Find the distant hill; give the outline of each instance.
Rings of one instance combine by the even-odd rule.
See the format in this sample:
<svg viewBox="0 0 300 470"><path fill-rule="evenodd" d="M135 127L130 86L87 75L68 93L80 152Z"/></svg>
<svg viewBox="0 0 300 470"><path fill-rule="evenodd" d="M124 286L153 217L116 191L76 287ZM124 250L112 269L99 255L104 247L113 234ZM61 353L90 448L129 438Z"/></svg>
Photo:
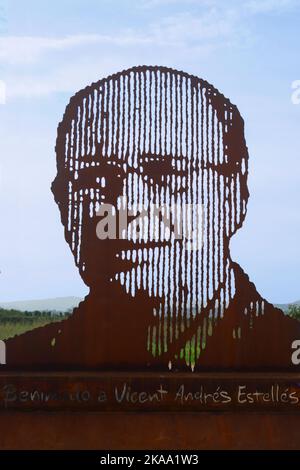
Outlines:
<svg viewBox="0 0 300 470"><path fill-rule="evenodd" d="M21 301L5 302L0 302L0 308L9 309L14 309L22 311L50 311L65 312L76 307L82 299L78 297L57 297L59 298L41 299Z"/></svg>
<svg viewBox="0 0 300 470"><path fill-rule="evenodd" d="M285 312L289 311L288 310L289 305L300 305L300 300L298 301L287 304L273 304L276 305L274 306L279 308Z"/></svg>

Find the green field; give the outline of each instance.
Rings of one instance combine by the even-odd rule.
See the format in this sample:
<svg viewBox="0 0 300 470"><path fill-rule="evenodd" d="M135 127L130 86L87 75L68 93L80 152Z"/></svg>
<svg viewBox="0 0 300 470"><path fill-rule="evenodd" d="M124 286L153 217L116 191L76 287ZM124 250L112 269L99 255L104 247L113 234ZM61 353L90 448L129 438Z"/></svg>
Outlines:
<svg viewBox="0 0 300 470"><path fill-rule="evenodd" d="M12 310L0 309L0 340L4 340L23 333L30 330L43 326L52 322L59 321L63 319L68 317L71 313L53 312L46 311L44 312L39 311L29 312L23 312L16 310Z"/></svg>
<svg viewBox="0 0 300 470"><path fill-rule="evenodd" d="M44 326L52 322L60 321L70 316L72 312L30 311L9 310L0 308L0 340L4 340L23 333L27 331L32 330L38 327ZM198 352L199 347L194 344L194 340L188 342L185 348L181 350L180 357L188 356L193 363L196 355L197 357L200 353L200 349ZM300 306L291 304L286 314L295 319L300 320ZM161 353L159 344L154 340L152 347L152 352L154 355ZM202 345L203 350L205 347L205 341ZM150 347L148 344L148 350Z"/></svg>

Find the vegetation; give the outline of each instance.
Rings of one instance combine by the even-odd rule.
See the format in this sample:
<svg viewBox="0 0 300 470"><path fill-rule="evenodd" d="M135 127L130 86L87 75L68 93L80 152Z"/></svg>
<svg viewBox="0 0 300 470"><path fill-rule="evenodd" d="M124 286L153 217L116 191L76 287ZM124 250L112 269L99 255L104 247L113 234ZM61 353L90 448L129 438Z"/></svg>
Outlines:
<svg viewBox="0 0 300 470"><path fill-rule="evenodd" d="M62 312L40 311L36 311L28 312L30 311L9 310L0 308L0 340L4 340L23 333L30 330L43 326L52 322L58 321L62 320L70 315L70 312Z"/></svg>
<svg viewBox="0 0 300 470"><path fill-rule="evenodd" d="M290 304L292 305L289 305L287 314L292 318L295 319L300 320L300 305L294 304Z"/></svg>
<svg viewBox="0 0 300 470"><path fill-rule="evenodd" d="M65 319L72 314L72 309L66 312L48 311L21 311L12 309L10 310L0 308L0 340L4 340L24 333L35 328L47 325L47 324ZM181 350L180 357L186 356L192 364L195 360L195 356L199 356L200 352L200 346L195 344L195 337L191 343L187 342L186 347ZM290 304L288 307L287 315L292 318L300 321L300 305L294 304ZM154 355L157 347L160 354L161 346L154 341L152 348ZM202 348L203 350L205 347L205 341L203 341ZM211 334L209 330L208 334Z"/></svg>

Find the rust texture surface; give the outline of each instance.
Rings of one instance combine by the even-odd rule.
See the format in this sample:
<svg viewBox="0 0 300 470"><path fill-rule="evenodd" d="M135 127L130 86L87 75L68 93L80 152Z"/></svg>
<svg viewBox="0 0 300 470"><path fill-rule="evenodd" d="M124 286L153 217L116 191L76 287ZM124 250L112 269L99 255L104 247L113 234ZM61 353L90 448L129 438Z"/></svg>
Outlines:
<svg viewBox="0 0 300 470"><path fill-rule="evenodd" d="M167 68L150 66L132 68L94 83L72 96L59 127L56 146L57 172L52 188L60 213L66 239L83 280L91 290L85 299L67 320L45 326L6 341L7 369L74 370L172 371L235 370L300 370L291 360L293 341L300 338L300 324L262 298L240 266L231 259L229 247L231 238L242 226L246 215L248 198L248 152L244 135L244 122L237 108L214 87L200 78ZM154 206L163 209L158 217L148 216ZM125 205L130 213L125 226L123 218ZM178 219L185 222L178 238ZM116 233L112 237L102 235L110 230ZM194 208L192 213L184 211L190 207Z"/></svg>
<svg viewBox="0 0 300 470"><path fill-rule="evenodd" d="M1 449L122 449L172 449L176 450L185 449L285 449L298 450L300 446L300 437L299 433L300 417L288 414L256 413L252 414L236 413L215 414L211 413L196 414L190 413L41 413L8 413L1 415L0 426L0 445Z"/></svg>

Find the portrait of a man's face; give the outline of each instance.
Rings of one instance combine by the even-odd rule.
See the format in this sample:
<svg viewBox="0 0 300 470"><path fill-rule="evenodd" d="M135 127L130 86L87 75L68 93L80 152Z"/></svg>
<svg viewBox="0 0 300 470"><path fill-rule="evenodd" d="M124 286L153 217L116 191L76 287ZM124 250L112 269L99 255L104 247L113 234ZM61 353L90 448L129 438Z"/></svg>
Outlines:
<svg viewBox="0 0 300 470"><path fill-rule="evenodd" d="M261 298L239 265L231 259L228 243L242 225L246 215L248 196L248 152L244 135L244 123L237 108L214 87L199 78L166 67L145 67L132 68L99 81L78 92L71 100L59 125L56 147L57 175L51 188L59 208L66 238L83 281L90 289L90 293L69 320L26 334L39 342L43 338L42 363L70 363L114 367L121 363L130 366L184 369L254 367L262 360L266 367L290 367L290 342L299 329L297 322L284 318L283 313ZM281 346L267 352L266 333L271 325ZM12 364L15 359L12 340L10 348ZM49 347L50 339L55 338L55 347ZM13 340L21 344L24 340L20 337ZM34 361L31 351L28 357Z"/></svg>
<svg viewBox="0 0 300 470"><path fill-rule="evenodd" d="M69 464L73 449L77 465L87 450L87 462L132 468L137 464L202 464L216 455L224 468L225 454L215 450L300 450L300 294L299 271L300 249L300 73L299 64L300 0L44 0L0 0L0 212L1 216L0 247L0 450L18 450L45 450L61 462L65 449Z"/></svg>

